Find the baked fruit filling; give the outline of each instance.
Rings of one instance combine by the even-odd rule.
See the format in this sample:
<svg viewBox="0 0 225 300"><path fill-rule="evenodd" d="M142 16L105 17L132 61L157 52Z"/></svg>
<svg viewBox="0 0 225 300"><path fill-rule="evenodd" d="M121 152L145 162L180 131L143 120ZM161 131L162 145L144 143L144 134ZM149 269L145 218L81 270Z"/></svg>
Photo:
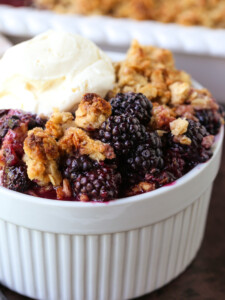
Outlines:
<svg viewBox="0 0 225 300"><path fill-rule="evenodd" d="M189 75L175 68L172 55L169 51L147 46L142 46L134 41L124 61L115 64L116 82L114 89L109 91L105 99L94 93L88 93L83 96L75 112L62 112L55 110L49 118L42 118L37 115L18 110L0 110L0 153L1 185L12 190L35 196L59 200L90 201L97 201L102 202L139 194L151 191L173 182L184 175L198 164L208 161L213 154L212 149L215 135L219 133L224 117L223 110L215 101L207 89L197 89L192 86Z"/></svg>

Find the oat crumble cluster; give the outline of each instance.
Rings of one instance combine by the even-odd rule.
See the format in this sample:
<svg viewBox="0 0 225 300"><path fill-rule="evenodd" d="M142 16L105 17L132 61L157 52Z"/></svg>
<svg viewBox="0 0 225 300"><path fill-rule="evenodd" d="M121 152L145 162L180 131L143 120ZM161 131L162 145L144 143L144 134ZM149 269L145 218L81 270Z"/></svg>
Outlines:
<svg viewBox="0 0 225 300"><path fill-rule="evenodd" d="M93 14L102 15L106 15L115 17L130 18L141 20L154 20L167 23L178 23L184 25L200 25L215 28L225 28L225 2L222 0L203 0L199 1L193 0L91 0L34 0L34 4L39 7L54 10L61 13L75 13L87 15Z"/></svg>
<svg viewBox="0 0 225 300"><path fill-rule="evenodd" d="M219 131L223 123L224 115L222 108L217 104L208 90L193 88L188 74L175 68L172 55L169 51L148 46L141 46L135 40L130 48L124 61L115 64L116 78L116 84L114 89L109 91L105 100L95 93L85 94L82 99L75 113L54 111L50 118L42 119L36 115L16 110L0 110L0 153L1 185L15 191L50 199L81 201L97 201L102 202L152 191L177 180L198 164L209 160L213 154L211 148L214 141L214 137Z"/></svg>

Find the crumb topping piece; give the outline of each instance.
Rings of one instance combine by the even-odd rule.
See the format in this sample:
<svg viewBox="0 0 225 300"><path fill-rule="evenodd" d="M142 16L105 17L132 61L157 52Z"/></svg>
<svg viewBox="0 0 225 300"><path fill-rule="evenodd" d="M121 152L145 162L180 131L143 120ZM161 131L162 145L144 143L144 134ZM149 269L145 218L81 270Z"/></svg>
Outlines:
<svg viewBox="0 0 225 300"><path fill-rule="evenodd" d="M61 174L58 169L59 150L55 139L42 129L40 128L35 128L29 131L27 137L24 142L24 149L25 155L24 159L26 163L27 167L27 171L29 179L37 181L39 185L43 186L47 185L52 182L53 186L58 186L61 184L62 178Z"/></svg>
<svg viewBox="0 0 225 300"><path fill-rule="evenodd" d="M172 133L174 136L178 136L184 134L186 131L187 133L188 126L189 124L187 120L185 119L179 118L170 123L170 129Z"/></svg>
<svg viewBox="0 0 225 300"><path fill-rule="evenodd" d="M169 130L169 124L173 121L175 120L175 115L172 109L165 105L160 105L157 103L153 103L152 115L151 122L151 127L157 130Z"/></svg>
<svg viewBox="0 0 225 300"><path fill-rule="evenodd" d="M107 159L111 159L115 158L115 154L113 149L110 145L103 143L100 141L91 139L84 130L77 128L70 128L68 129L67 129L64 136L60 139L58 144L61 151L65 152L68 154L70 154L74 152L74 150L78 150L81 155L88 155L93 159L99 161Z"/></svg>
<svg viewBox="0 0 225 300"><path fill-rule="evenodd" d="M183 104L187 98L189 94L191 88L189 83L185 82L176 82L169 86L169 88L171 92L171 104L175 106Z"/></svg>
<svg viewBox="0 0 225 300"><path fill-rule="evenodd" d="M135 40L128 51L126 59L116 66L117 80L116 86L113 92L108 95L111 96L116 93L121 92L125 93L130 91L138 93L142 93L150 100L157 98L158 103L164 104L168 103L171 97L171 93L169 86L176 82L182 81L190 85L190 78L187 73L175 69L172 53L168 50L158 48L150 46L142 46Z"/></svg>
<svg viewBox="0 0 225 300"><path fill-rule="evenodd" d="M127 196L131 196L140 194L155 190L156 188L155 184L153 183L143 182L142 182L138 183L138 184L134 186L128 191Z"/></svg>
<svg viewBox="0 0 225 300"><path fill-rule="evenodd" d="M46 128L46 132L50 135L56 139L58 139L62 137L66 129L70 127L74 127L76 126L75 124L73 115L69 112L63 112L55 111L51 116L45 126Z"/></svg>
<svg viewBox="0 0 225 300"><path fill-rule="evenodd" d="M111 115L111 104L96 94L92 93L88 93L87 95L86 93L80 103L76 112L76 117L75 122L77 126L86 130L93 130L99 128L104 121Z"/></svg>
<svg viewBox="0 0 225 300"><path fill-rule="evenodd" d="M206 89L192 89L192 91L190 97L189 96L188 101L194 109L198 110L205 109L213 109L218 110L218 105L212 97L211 93Z"/></svg>

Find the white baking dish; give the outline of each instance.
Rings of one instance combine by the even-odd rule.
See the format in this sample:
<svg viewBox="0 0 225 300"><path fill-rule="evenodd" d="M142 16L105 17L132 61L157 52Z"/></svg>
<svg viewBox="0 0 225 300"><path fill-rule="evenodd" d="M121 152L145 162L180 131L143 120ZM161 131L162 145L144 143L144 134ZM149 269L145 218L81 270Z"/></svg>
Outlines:
<svg viewBox="0 0 225 300"><path fill-rule="evenodd" d="M0 187L0 282L16 292L33 298L49 300L118 300L134 298L152 291L166 284L183 272L194 258L200 246L202 241L213 182L218 171L220 163L224 131L222 127L220 132L216 137L213 157L206 163L199 165L173 184L148 193L105 203L89 203L60 201L43 199L22 194Z"/></svg>

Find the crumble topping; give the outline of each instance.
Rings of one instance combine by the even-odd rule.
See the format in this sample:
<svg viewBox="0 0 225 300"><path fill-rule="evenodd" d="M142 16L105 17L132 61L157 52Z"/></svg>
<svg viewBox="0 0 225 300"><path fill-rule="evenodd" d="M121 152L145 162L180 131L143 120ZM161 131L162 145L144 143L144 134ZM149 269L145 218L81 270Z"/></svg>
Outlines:
<svg viewBox="0 0 225 300"><path fill-rule="evenodd" d="M211 93L206 89L192 89L192 90L191 94L187 101L189 103L193 106L193 108L197 110L206 109L213 109L217 110L218 109L218 105L212 97Z"/></svg>
<svg viewBox="0 0 225 300"><path fill-rule="evenodd" d="M154 129L163 130L168 130L169 128L169 124L173 121L175 120L175 114L172 109L165 105L160 105L157 103L153 103L152 116L150 124Z"/></svg>
<svg viewBox="0 0 225 300"><path fill-rule="evenodd" d="M111 159L115 158L115 154L113 149L109 144L105 144L98 140L94 140L90 138L84 130L77 128L70 128L68 129L67 129L64 136L60 139L58 144L61 151L65 152L69 154L73 153L74 150L78 150L81 155L88 155L94 160L101 161L99 160Z"/></svg>
<svg viewBox="0 0 225 300"><path fill-rule="evenodd" d="M170 123L170 129L172 133L174 136L178 136L183 134L187 131L188 125L189 124L187 120L180 118L177 119Z"/></svg>
<svg viewBox="0 0 225 300"><path fill-rule="evenodd" d="M131 91L138 93L142 93L150 100L154 100L162 104L165 104L169 102L171 97L171 92L169 87L175 82L180 81L190 84L190 78L188 74L182 71L179 71L175 69L172 53L168 50L158 48L150 46L142 46L135 40L132 44L130 49L129 49L125 60L117 65L116 69L117 75L117 83L115 88L112 93L109 94L110 97L119 92L123 92L123 93Z"/></svg>
<svg viewBox="0 0 225 300"><path fill-rule="evenodd" d="M173 141L177 143L179 143L185 145L191 145L192 142L191 139L184 135L176 135L178 136L174 136Z"/></svg>
<svg viewBox="0 0 225 300"><path fill-rule="evenodd" d="M57 186L61 184L62 178L61 174L58 169L59 150L55 139L42 129L40 128L36 128L28 132L28 135L24 142L24 149L25 155L24 159L26 163L28 176L31 180L37 180L38 184L43 186L52 183L53 186Z"/></svg>
<svg viewBox="0 0 225 300"><path fill-rule="evenodd" d="M141 182L139 183L133 187L132 188L132 189L128 191L127 196L131 196L144 193L147 192L155 190L156 188L154 183L145 182Z"/></svg>
<svg viewBox="0 0 225 300"><path fill-rule="evenodd" d="M111 107L110 103L96 94L92 93L88 93L87 95L86 93L80 103L76 112L76 117L75 122L78 127L88 130L93 130L99 128L104 121L111 115Z"/></svg>
<svg viewBox="0 0 225 300"><path fill-rule="evenodd" d="M175 106L183 104L187 98L189 94L191 88L189 83L185 82L176 82L169 86L169 88L171 92L171 104Z"/></svg>
<svg viewBox="0 0 225 300"><path fill-rule="evenodd" d="M63 112L55 111L47 122L45 126L46 127L46 131L48 134L56 139L58 139L62 137L67 128L71 127L75 127L75 124L73 115L69 112Z"/></svg>

